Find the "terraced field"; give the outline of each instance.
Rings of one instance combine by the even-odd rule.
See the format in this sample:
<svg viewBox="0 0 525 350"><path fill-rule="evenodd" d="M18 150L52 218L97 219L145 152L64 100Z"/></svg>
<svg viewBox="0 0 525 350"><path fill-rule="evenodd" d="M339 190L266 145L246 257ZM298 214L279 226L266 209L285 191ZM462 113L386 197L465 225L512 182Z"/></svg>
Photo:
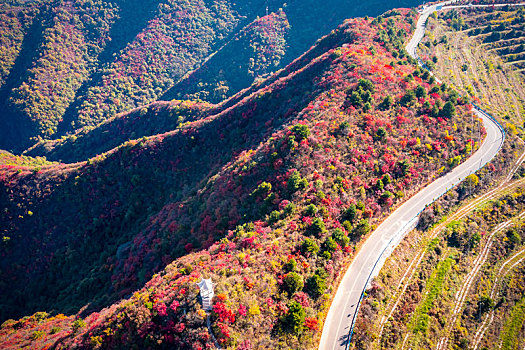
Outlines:
<svg viewBox="0 0 525 350"><path fill-rule="evenodd" d="M457 215L452 215L430 230L415 230L410 234L387 262L370 290L357 323L355 334L355 348L423 349L476 348L495 348L510 341L507 333L513 333L513 340L521 332L519 312L522 289L520 270L525 259L523 221L523 191L524 181L520 180L491 193L491 201L475 200Z"/></svg>
<svg viewBox="0 0 525 350"><path fill-rule="evenodd" d="M498 11L494 13L483 13L471 17L467 17L466 26L468 28L467 35L474 37L483 42L482 46L485 50L495 52L513 69L520 71L525 71L525 18L524 11L520 9L516 11Z"/></svg>
<svg viewBox="0 0 525 350"><path fill-rule="evenodd" d="M455 9L429 18L426 35L419 48L422 57L445 83L454 85L461 93L469 96L484 106L489 112L505 121L513 133L522 134L522 120L525 115L525 88L523 83L525 63L523 60L525 36L525 9L487 9L473 8L471 9Z"/></svg>

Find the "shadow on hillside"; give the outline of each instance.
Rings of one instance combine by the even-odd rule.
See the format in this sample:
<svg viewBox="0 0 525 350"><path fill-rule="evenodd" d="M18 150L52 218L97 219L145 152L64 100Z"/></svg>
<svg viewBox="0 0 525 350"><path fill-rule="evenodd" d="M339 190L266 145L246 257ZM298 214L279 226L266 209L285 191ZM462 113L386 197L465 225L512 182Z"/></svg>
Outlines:
<svg viewBox="0 0 525 350"><path fill-rule="evenodd" d="M302 0L304 1L291 2L285 9L290 24L289 41L296 43L288 48L282 61L282 65L286 65L311 47L318 38L327 34L346 19L356 17L373 16L377 16L393 8L407 7L411 7L419 5L421 1L413 0L394 0L387 2L380 0L363 1L355 0L350 0L343 2L336 0L324 0L323 6L319 6L318 0Z"/></svg>
<svg viewBox="0 0 525 350"><path fill-rule="evenodd" d="M220 79L225 80L232 86L233 94L250 85L254 79L247 79L247 77L238 77L239 72L232 72L242 65L246 65L250 62L239 61L239 58L245 58L244 52L237 51L242 49L238 44L239 34L258 17L266 15L266 5L269 9L275 7L279 7L281 0L259 0L235 3L237 12L246 14L245 19L241 19L234 30L233 30L220 42L215 43L213 52L195 69L189 71L172 86L164 91L159 100L167 101L174 99L184 99L182 95L202 91L202 86L203 79L198 79L207 75L211 77L211 83L217 83L213 80L218 78L220 74L226 75ZM223 100L222 95L203 99L211 103L218 103ZM207 7L213 6L213 0L205 0Z"/></svg>
<svg viewBox="0 0 525 350"><path fill-rule="evenodd" d="M165 134L161 142L131 145L117 150L106 158L87 166L52 185L53 191L47 196L38 195L32 198L32 216L18 219L16 225L21 236L3 261L1 281L11 281L1 284L0 291L4 296L0 305L2 319L17 317L40 310L69 313L91 302L94 310L107 306L119 299L123 291L132 291L144 284L151 274L165 268L165 255L175 259L185 254L184 242L189 237L201 243L211 234L216 240L231 228L229 223L213 232L201 232L198 226L171 232L163 225L151 232L151 224L165 206L196 200L196 211L186 214L188 223L200 223L204 208L199 205L196 194L210 178L215 176L241 152L256 147L293 118L312 101L319 92L314 81L330 64L330 59L326 58L293 75L275 88L275 93L260 94L234 107L184 130ZM132 241L132 268L118 272L118 247ZM26 176L21 187L32 188L39 184L37 176ZM16 204L8 200L4 205L16 213ZM167 242L167 252L156 248L159 243ZM249 215L242 220L252 220Z"/></svg>
<svg viewBox="0 0 525 350"><path fill-rule="evenodd" d="M14 63L9 72L4 85L0 89L0 130L0 148L15 152L16 153L20 152L29 145L29 137L33 136L35 127L28 118L15 110L12 106L9 101L10 94L12 89L18 87L27 76L27 71L31 68L33 63L38 57L40 52L39 49L44 39L44 31L52 25L52 9L57 3L46 6L41 6L40 11L33 19L32 23L24 36L19 53Z"/></svg>
<svg viewBox="0 0 525 350"><path fill-rule="evenodd" d="M73 130L72 123L76 120L80 106L86 97L90 87L100 85L103 75L101 71L104 67L108 67L117 58L117 54L127 47L142 30L146 27L147 23L155 17L156 11L159 4L159 0L116 0L120 10L118 18L111 28L109 35L111 39L97 57L96 61L97 65L92 74L86 79L75 93L75 99L68 107L64 113L62 122L58 126L57 136L62 135Z"/></svg>

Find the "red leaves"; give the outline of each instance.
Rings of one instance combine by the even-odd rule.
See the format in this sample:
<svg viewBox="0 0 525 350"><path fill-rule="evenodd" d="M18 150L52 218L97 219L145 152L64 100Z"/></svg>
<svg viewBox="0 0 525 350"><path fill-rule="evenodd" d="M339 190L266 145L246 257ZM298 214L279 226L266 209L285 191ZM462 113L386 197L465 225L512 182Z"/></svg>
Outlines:
<svg viewBox="0 0 525 350"><path fill-rule="evenodd" d="M242 240L240 246L244 248L251 248L255 246L255 242L256 238L255 236L251 236L253 237L246 238Z"/></svg>
<svg viewBox="0 0 525 350"><path fill-rule="evenodd" d="M167 316L167 309L166 305L162 302L158 302L153 306L153 310L157 312L157 315L162 317Z"/></svg>
<svg viewBox="0 0 525 350"><path fill-rule="evenodd" d="M318 320L315 318L311 317L307 317L305 320L305 327L311 331L316 331L319 329Z"/></svg>
<svg viewBox="0 0 525 350"><path fill-rule="evenodd" d="M230 309L221 301L213 305L213 311L216 315L219 321L219 322L226 323L226 322L233 323L235 322L235 313Z"/></svg>
<svg viewBox="0 0 525 350"><path fill-rule="evenodd" d="M296 292L294 296L294 300L296 301L304 307L306 308L311 306L310 305L309 298L307 294L303 292Z"/></svg>
<svg viewBox="0 0 525 350"><path fill-rule="evenodd" d="M178 300L175 300L171 303L170 308L175 314L177 312L177 308L181 305L180 304Z"/></svg>
<svg viewBox="0 0 525 350"><path fill-rule="evenodd" d="M184 247L185 251L188 253L190 253L193 249L193 244L191 243L187 243Z"/></svg>
<svg viewBox="0 0 525 350"><path fill-rule="evenodd" d="M186 327L184 323L179 323L175 325L173 329L176 333L182 333Z"/></svg>
<svg viewBox="0 0 525 350"><path fill-rule="evenodd" d="M245 306L241 304L238 309L238 314L241 316L245 317L247 314L247 310L246 306Z"/></svg>

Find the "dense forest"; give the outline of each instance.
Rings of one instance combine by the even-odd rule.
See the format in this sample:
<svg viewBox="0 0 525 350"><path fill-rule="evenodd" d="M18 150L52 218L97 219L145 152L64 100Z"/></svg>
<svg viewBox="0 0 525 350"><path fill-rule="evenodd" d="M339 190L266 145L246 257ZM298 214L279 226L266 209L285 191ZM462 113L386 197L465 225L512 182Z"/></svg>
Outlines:
<svg viewBox="0 0 525 350"><path fill-rule="evenodd" d="M33 1L11 0L0 3L0 123L0 148L20 152L41 140L57 139L84 126L94 126L118 114L160 99L170 99L179 96L204 99L209 102L218 102L248 86L256 79L283 67L304 52L321 36L328 33L346 18L359 15L377 15L395 5L411 6L417 2L410 0L398 0L386 5L379 1L365 2L331 0L321 6L316 1L244 0L185 1L165 0L71 0L65 1L43 0Z"/></svg>

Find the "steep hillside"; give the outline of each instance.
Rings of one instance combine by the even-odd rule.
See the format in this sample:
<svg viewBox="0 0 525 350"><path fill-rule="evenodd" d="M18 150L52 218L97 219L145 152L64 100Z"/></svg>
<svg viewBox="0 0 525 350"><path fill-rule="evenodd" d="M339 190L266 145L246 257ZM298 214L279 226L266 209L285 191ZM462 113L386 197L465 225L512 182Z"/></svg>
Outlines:
<svg viewBox="0 0 525 350"><path fill-rule="evenodd" d="M34 1L14 0L1 4L0 15L4 18L0 45L3 49L0 77L0 148L21 151L39 139L54 139L85 126L93 126L120 113L157 100L179 81L206 61L211 69L241 73L223 76L217 82L215 76L197 69L193 86L183 79L183 87L175 90L185 94L195 94L216 101L250 85L258 76L281 68L310 47L318 37L329 32L346 17L368 14L378 14L394 5L412 5L412 0L402 0L386 5L381 2L356 5L355 1L333 0L322 6L316 1L294 2L287 5L281 0L255 0L173 1L102 0ZM234 56L219 64L208 60L213 54L224 55L234 52ZM286 16L290 23L290 36L285 36L287 25ZM267 14L266 8L273 13L261 19L256 19ZM324 16L316 16L321 7ZM237 39L244 42L238 47Z"/></svg>
<svg viewBox="0 0 525 350"><path fill-rule="evenodd" d="M36 170L38 166L39 167L53 164L53 162L48 162L45 158L39 157L34 158L27 156L18 156L5 151L0 150L0 166L9 166L16 167L17 171L20 168L17 166L22 166L35 167Z"/></svg>
<svg viewBox="0 0 525 350"><path fill-rule="evenodd" d="M506 51L520 48L509 43L522 41L523 10L511 7L489 8L459 9L441 12L430 17L427 24L427 31L420 47L419 53L440 79L453 86L505 123L506 137L503 147L494 161L451 191L422 213L418 228L410 233L393 253L368 291L357 320L351 348L366 349L410 348L415 349L512 349L523 348L524 321L523 314L523 264L525 257L523 217L525 209L523 151L524 77L513 54L508 55Z"/></svg>
<svg viewBox="0 0 525 350"><path fill-rule="evenodd" d="M14 139L10 134L2 135L3 147L18 148L26 144L31 136L51 137L56 134L86 125L93 125L119 112L156 100L157 94L209 53L214 42L229 34L239 22L242 16L224 2L208 8L204 3L167 2L160 4L155 1L78 1L39 3L41 18L40 30L32 31L33 39L27 43L37 55L30 61L30 65L11 72L20 80L16 85L6 87L3 101L2 122L22 131L22 137ZM32 128L16 126L23 122L32 124Z"/></svg>
<svg viewBox="0 0 525 350"><path fill-rule="evenodd" d="M211 319L213 332L221 344L232 347L313 348L339 274L350 259L360 240L396 205L434 177L457 165L477 144L468 138L474 128L468 103L445 85L437 85L432 77L415 66L402 49L416 12L398 9L378 18L349 20L286 69L225 102L221 109L210 108L200 119L184 123L175 130L129 142L85 162L53 166L34 171L1 168L2 235L9 238L2 246L0 289L4 296L0 304L2 319L44 310L54 314L79 312L76 317L51 317L42 313L16 321L5 321L0 334L3 349L24 346L90 347L187 348L203 346L212 342L198 298L195 282L201 277L211 277L217 286ZM118 125L128 119L124 116L107 123ZM158 112L169 111L169 104Z"/></svg>
<svg viewBox="0 0 525 350"><path fill-rule="evenodd" d="M250 85L256 77L261 77L278 69L286 49L286 38L289 26L285 13L281 11L258 19L246 27L226 45L218 51L198 69L193 72L175 85L172 89L162 96L163 99L170 99L174 97L189 99L200 99L217 103Z"/></svg>
<svg viewBox="0 0 525 350"><path fill-rule="evenodd" d="M128 141L163 133L174 130L186 123L197 120L210 113L213 106L206 103L190 101L179 101L175 100L170 102L156 102L106 120L95 127L84 127L72 135L56 140L42 141L36 144L24 153L30 156L42 154L51 160L59 160L65 162L77 162L91 158L108 151Z"/></svg>

